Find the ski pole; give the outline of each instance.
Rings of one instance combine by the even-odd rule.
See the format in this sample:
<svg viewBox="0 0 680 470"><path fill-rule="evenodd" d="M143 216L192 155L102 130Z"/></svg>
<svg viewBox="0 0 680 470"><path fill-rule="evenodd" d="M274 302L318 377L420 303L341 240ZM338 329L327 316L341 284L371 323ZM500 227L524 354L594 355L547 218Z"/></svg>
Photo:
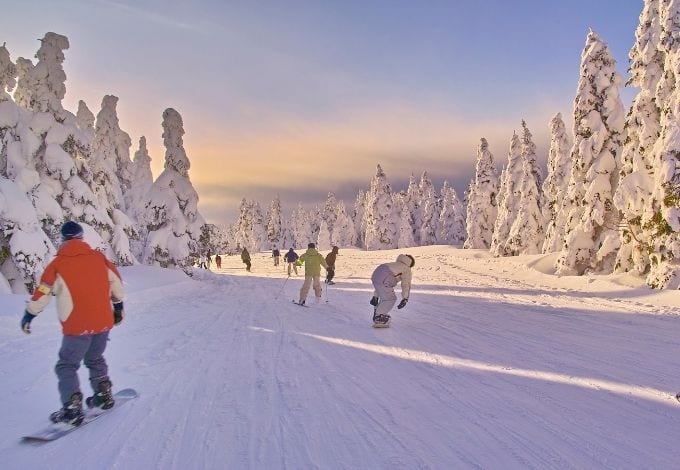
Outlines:
<svg viewBox="0 0 680 470"><path fill-rule="evenodd" d="M287 281L290 277L289 275L284 281L283 285L282 286L278 292L275 297L275 299L278 299L280 295L283 291L287 282Z"/></svg>

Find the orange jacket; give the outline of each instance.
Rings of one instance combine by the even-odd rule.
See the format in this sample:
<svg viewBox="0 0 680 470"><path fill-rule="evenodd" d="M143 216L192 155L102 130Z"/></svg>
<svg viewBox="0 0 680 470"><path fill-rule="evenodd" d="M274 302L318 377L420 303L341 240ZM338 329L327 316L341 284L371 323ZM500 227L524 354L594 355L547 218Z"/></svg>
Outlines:
<svg viewBox="0 0 680 470"><path fill-rule="evenodd" d="M72 239L61 245L54 260L49 263L42 276L39 284L27 306L27 312L36 315L43 311L50 301L50 295L57 296L57 309L64 335L96 334L113 328L113 317L112 302L119 302L123 300L123 292L122 281L116 267L101 253L93 249L82 240Z"/></svg>

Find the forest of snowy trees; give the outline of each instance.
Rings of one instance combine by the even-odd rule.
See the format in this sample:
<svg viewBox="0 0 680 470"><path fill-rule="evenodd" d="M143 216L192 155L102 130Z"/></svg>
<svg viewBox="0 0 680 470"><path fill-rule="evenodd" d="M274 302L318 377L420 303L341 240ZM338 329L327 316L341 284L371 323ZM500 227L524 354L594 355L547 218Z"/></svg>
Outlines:
<svg viewBox="0 0 680 470"><path fill-rule="evenodd" d="M550 143L547 159L538 155L528 124L522 120L510 136L507 159L499 169L484 137L477 147L474 177L462 197L446 181L438 191L426 171L400 191L394 190L380 164L367 187L359 191L350 207L332 194L311 209L301 205L284 209L278 196L263 208L258 201L242 199L236 221L226 228L205 222L198 210L198 195L189 178L190 162L183 145L184 126L179 112L168 107L159 121L166 150L164 170L154 181L145 140L142 136L131 160L131 137L119 127L116 96L104 96L96 117L82 100L75 115L63 108L66 76L62 64L69 39L54 33L46 33L36 54L36 63L21 57L12 62L6 46L0 47L0 238L0 289L29 292L59 241L59 226L67 219L83 223L89 241L122 266L140 263L187 269L200 254L233 253L246 246L251 251L304 247L312 240L324 251L335 245L375 250L437 244L459 245L470 249L486 249L496 256L556 253L555 271L563 276L593 273L635 272L656 288L679 288L680 244L680 85L680 3L668 0L645 0L631 53L628 84L639 89L628 111L619 96L624 81L605 41L592 30L586 35L573 108L573 129L569 135L560 112L549 121ZM537 161L548 160L545 180Z"/></svg>

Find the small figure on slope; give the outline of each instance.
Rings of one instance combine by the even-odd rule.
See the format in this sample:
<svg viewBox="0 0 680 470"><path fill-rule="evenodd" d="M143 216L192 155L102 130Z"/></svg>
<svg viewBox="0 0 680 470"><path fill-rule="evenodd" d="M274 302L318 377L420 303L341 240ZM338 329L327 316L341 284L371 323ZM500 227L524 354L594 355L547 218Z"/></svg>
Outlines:
<svg viewBox="0 0 680 470"><path fill-rule="evenodd" d="M222 259L220 255L218 253L215 258L215 261L217 269L221 269L221 263Z"/></svg>
<svg viewBox="0 0 680 470"><path fill-rule="evenodd" d="M92 249L83 239L83 229L78 223L69 221L62 226L61 233L63 242L54 258L45 269L38 287L29 301L21 323L22 331L31 334L31 321L46 308L52 295L57 296L57 309L63 332L62 344L55 369L58 379L58 387L63 408L51 414L50 418L54 423L63 422L78 426L84 418L82 400L77 371L82 361L89 370L90 384L95 394L86 401L88 407L111 408L114 404L107 364L103 355L107 345L109 330L123 321L123 284L116 267L101 253Z"/></svg>
<svg viewBox="0 0 680 470"><path fill-rule="evenodd" d="M389 313L395 304L397 299L394 288L401 281L401 293L402 299L396 308L401 309L405 307L408 301L411 285L412 275L411 268L415 265L415 260L411 255L405 254L400 254L395 262L385 263L378 266L373 273L371 279L374 289L374 295L369 303L375 307L373 317L374 326L386 326L391 318Z"/></svg>
<svg viewBox="0 0 680 470"><path fill-rule="evenodd" d="M246 271L250 272L251 268L251 260L250 255L247 249L247 248L244 247L241 253L242 262L247 265L246 266Z"/></svg>
<svg viewBox="0 0 680 470"><path fill-rule="evenodd" d="M287 273L290 278L291 274L291 269L293 269L296 275L298 275L297 266L296 262L298 261L299 257L297 253L296 253L292 247L286 254L285 259L287 263Z"/></svg>
<svg viewBox="0 0 680 470"><path fill-rule="evenodd" d="M280 256L280 252L278 248L274 248L272 252L272 256L274 260L274 266L279 266Z"/></svg>
<svg viewBox="0 0 680 470"><path fill-rule="evenodd" d="M324 258L316 249L314 243L309 243L307 251L299 257L304 264L305 274L305 280L300 291L299 304L301 305L305 305L305 301L311 285L313 284L317 303L320 302L322 291L320 283L320 270L322 265L327 270L327 265Z"/></svg>
<svg viewBox="0 0 680 470"><path fill-rule="evenodd" d="M335 274L335 264L338 253L338 246L333 246L331 252L327 255L325 259L327 266L327 273L325 283L331 285L336 284L332 280Z"/></svg>

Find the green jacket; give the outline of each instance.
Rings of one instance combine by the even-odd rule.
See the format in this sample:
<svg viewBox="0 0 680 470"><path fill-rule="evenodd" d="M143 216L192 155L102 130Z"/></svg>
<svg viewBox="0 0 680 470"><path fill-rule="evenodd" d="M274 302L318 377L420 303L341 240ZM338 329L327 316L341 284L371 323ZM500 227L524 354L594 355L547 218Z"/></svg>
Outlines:
<svg viewBox="0 0 680 470"><path fill-rule="evenodd" d="M317 250L313 248L309 248L305 253L300 256L300 259L304 262L305 270L305 276L320 276L320 267L322 266L327 269L327 265L324 258Z"/></svg>

